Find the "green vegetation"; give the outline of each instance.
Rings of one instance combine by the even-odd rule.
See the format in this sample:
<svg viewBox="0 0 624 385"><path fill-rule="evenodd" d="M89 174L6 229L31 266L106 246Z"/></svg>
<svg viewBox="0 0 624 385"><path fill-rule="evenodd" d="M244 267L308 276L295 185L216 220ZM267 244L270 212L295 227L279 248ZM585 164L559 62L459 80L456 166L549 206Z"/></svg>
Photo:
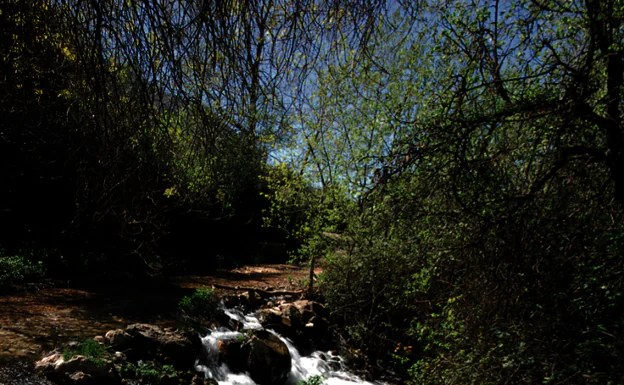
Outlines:
<svg viewBox="0 0 624 385"><path fill-rule="evenodd" d="M164 2L133 4L11 0L4 4L0 16L0 73L12 75L0 78L0 182L0 208L3 285L39 275L41 258L6 257L22 250L58 250L46 266L53 273L76 274L95 268L117 268L136 275L167 273L169 266L204 267L262 261L258 245L280 244L298 261L324 264L317 287L351 346L415 384L621 383L624 376L624 262L624 8L620 0L557 1L551 0L391 2L232 1L216 7L195 2ZM203 289L179 304L186 317L211 317L215 303L212 292Z"/></svg>
<svg viewBox="0 0 624 385"><path fill-rule="evenodd" d="M4 251L0 249L0 290L4 287L15 284L25 282L30 282L41 277L46 273L41 261L33 262L25 257L17 255L13 256L6 255Z"/></svg>
<svg viewBox="0 0 624 385"><path fill-rule="evenodd" d="M68 360L77 355L81 355L87 358L96 364L101 365L104 363L104 359L107 359L111 357L105 346L92 339L88 339L76 342L75 344L63 349L62 352L64 360Z"/></svg>
<svg viewBox="0 0 624 385"><path fill-rule="evenodd" d="M124 363L123 367L119 371L120 376L126 380L136 380L143 384L156 385L171 383L171 378L178 378L179 374L172 365L164 365L151 361L139 361L138 365L128 362Z"/></svg>
<svg viewBox="0 0 624 385"><path fill-rule="evenodd" d="M313 96L301 101L292 118L297 122L288 154L269 184L273 189L270 222L305 240L299 254L304 260L325 259L321 288L334 317L355 345L375 360L404 374L408 382L419 384L477 383L619 383L623 377L624 326L617 314L623 310L622 256L624 249L622 162L624 150L622 108L623 84L622 4L608 3L507 2L455 1L422 5L415 20L398 11L377 24L377 33L367 41L365 54L344 44L345 55L316 72Z"/></svg>
<svg viewBox="0 0 624 385"><path fill-rule="evenodd" d="M251 336L249 332L242 332L241 334L237 335L236 340L238 342L243 343L247 341L251 338Z"/></svg>
<svg viewBox="0 0 624 385"><path fill-rule="evenodd" d="M203 288L197 288L191 296L185 296L179 303L179 309L188 317L196 318L211 319L216 314L218 302L218 298L215 294L213 289Z"/></svg>

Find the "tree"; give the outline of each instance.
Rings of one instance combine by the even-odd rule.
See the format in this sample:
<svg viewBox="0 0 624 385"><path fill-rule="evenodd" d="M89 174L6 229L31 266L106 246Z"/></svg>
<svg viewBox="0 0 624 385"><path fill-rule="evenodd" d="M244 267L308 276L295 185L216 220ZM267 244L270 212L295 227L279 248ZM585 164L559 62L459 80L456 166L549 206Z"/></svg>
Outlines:
<svg viewBox="0 0 624 385"><path fill-rule="evenodd" d="M619 279L622 244L619 156L622 133L621 5L616 3L517 1L504 3L472 1L428 5L418 17L398 9L395 20L403 28L389 29L392 24L378 24L363 56L330 66L325 73L342 74L320 84L301 127L308 149L302 148L294 153L317 162L303 173L329 189L358 177L362 199L357 211L345 211L346 226L341 236L352 244L329 257L324 290L335 315L343 320L352 338L373 355L409 369L414 383L467 381L476 383L525 382L618 382L623 370L616 362L622 351L621 323L615 315L622 305ZM398 42L389 53L382 41ZM380 131L385 133L367 145L367 140ZM367 156L357 156L359 147Z"/></svg>
<svg viewBox="0 0 624 385"><path fill-rule="evenodd" d="M153 262L161 236L169 231L170 218L192 211L246 223L259 216L259 179L272 144L282 139L288 110L297 96L289 92L308 74L312 65L328 55L325 46L338 35L357 40L365 39L367 32L359 28L359 20L371 20L383 10L378 4L351 4L341 8L341 2L282 1L170 2L108 2L52 1L35 6L25 1L9 1L3 10L3 64L5 72L17 75L3 82L3 104L7 119L18 122L5 137L7 169L6 207L23 207L6 221L19 223L5 242L18 244L27 238L52 247L78 242L88 249L106 249L110 255L133 255L137 265L159 266ZM55 191L36 209L37 191ZM41 172L28 171L27 163L50 165ZM44 207L53 214L54 221L37 217ZM25 126L38 128L30 133L22 130ZM62 204L51 203L62 196Z"/></svg>

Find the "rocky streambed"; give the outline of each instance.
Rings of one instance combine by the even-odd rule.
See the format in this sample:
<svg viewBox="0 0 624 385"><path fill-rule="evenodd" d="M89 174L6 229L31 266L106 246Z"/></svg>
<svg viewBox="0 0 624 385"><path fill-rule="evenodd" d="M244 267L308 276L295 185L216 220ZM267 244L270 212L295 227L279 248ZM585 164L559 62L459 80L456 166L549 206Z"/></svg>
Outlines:
<svg viewBox="0 0 624 385"><path fill-rule="evenodd" d="M184 331L148 324L134 324L122 329L109 330L105 335L95 336L88 347L76 342L51 352L36 363L36 371L54 384L80 385L99 384L137 384L170 385L176 384L269 385L274 384L295 385L300 381L316 377L329 385L350 384L371 384L350 371L346 362L338 353L339 341L328 320L328 313L322 305L313 301L280 297L250 301L251 293L246 296L226 296L209 324L199 332L191 330Z"/></svg>

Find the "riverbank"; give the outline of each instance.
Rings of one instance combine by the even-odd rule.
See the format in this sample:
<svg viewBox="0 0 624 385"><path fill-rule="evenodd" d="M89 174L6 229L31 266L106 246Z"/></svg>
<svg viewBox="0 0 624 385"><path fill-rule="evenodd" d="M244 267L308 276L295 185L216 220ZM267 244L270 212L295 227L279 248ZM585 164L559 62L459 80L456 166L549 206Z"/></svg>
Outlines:
<svg viewBox="0 0 624 385"><path fill-rule="evenodd" d="M43 352L72 339L88 338L111 329L121 328L134 323L149 323L164 327L174 325L178 301L198 287L216 285L282 289L288 290L295 289L309 274L308 268L282 264L276 265L248 266L231 270L222 270L206 276L192 275L180 276L149 283L83 279L73 287L71 282L60 282L38 288L0 296L0 368L19 359L30 363L40 358Z"/></svg>

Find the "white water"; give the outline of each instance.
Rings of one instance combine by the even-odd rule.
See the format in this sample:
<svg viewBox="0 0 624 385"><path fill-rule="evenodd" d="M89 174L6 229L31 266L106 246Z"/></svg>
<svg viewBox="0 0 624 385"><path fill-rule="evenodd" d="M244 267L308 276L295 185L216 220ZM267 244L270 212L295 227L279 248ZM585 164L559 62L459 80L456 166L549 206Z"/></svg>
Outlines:
<svg viewBox="0 0 624 385"><path fill-rule="evenodd" d="M341 357L332 354L328 352L314 352L310 356L302 357L291 341L270 330L274 334L282 340L288 348L291 358L292 369L284 385L295 385L301 380L305 380L312 376L318 375L326 377L325 385L373 385L372 383L364 381L345 370ZM220 385L258 385L246 374L233 374L225 364L218 365L218 342L240 338L242 333L225 329L213 330L209 335L202 338L204 349L204 362L196 364L196 370L203 372L206 378L216 379ZM243 326L243 330L261 329L261 325L258 319L253 315L245 315L238 310L224 309L225 313L232 319L240 322Z"/></svg>

